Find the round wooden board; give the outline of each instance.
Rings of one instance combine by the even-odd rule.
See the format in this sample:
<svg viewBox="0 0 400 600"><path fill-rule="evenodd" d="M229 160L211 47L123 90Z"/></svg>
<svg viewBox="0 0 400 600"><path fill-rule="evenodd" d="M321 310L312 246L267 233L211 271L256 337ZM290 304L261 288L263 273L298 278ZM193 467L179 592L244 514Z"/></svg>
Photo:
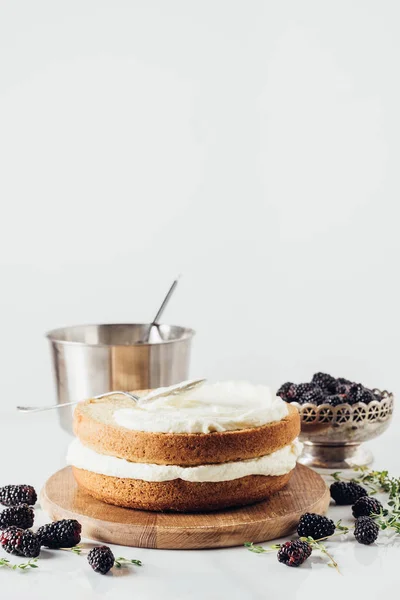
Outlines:
<svg viewBox="0 0 400 600"><path fill-rule="evenodd" d="M298 464L288 486L266 501L245 507L209 513L184 514L176 513L160 513L122 508L106 504L93 498L80 490L75 481L70 467L63 468L48 479L41 493L41 505L53 520L75 518L82 524L83 536L104 542L137 547L172 549L192 549L226 547L240 545L247 541L260 542L285 536L294 530L301 515L305 512L325 513L331 497L325 483L321 476L307 467Z"/></svg>

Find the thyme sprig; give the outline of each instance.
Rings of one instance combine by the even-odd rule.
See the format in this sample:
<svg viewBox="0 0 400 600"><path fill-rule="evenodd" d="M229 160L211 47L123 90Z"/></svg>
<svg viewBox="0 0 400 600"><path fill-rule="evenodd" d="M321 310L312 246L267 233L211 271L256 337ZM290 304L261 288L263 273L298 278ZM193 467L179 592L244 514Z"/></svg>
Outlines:
<svg viewBox="0 0 400 600"><path fill-rule="evenodd" d="M78 545L75 546L70 548L60 548L60 550L71 552L78 555L82 554L82 546Z"/></svg>
<svg viewBox="0 0 400 600"><path fill-rule="evenodd" d="M121 568L126 565L131 564L138 566L142 566L142 562L140 560L134 559L128 559L124 557L117 557L114 562L114 566L117 568ZM78 545L71 548L63 548L62 550L73 552L75 554L80 555L83 553L85 553L83 547L79 545Z"/></svg>
<svg viewBox="0 0 400 600"><path fill-rule="evenodd" d="M395 531L396 534L400 534L400 511L397 510L390 513L382 509L379 514L372 514L371 517L374 518L381 530L391 529Z"/></svg>
<svg viewBox="0 0 400 600"><path fill-rule="evenodd" d="M328 557L329 562L327 564L328 567L335 568L339 574L341 574L339 569L338 564L333 557L328 551L325 545L318 540L313 540L315 539L310 536L306 537L300 537L300 540L303 541L308 542L313 549L318 550L322 554ZM327 539L333 536L329 536L321 539ZM336 534L331 534L334 535Z"/></svg>
<svg viewBox="0 0 400 600"><path fill-rule="evenodd" d="M327 566L335 568L341 575L338 564L331 554L328 551L325 545L320 542L330 539L335 536L346 534L353 529L353 528L342 525L340 519L336 524L336 528L340 530L330 536L326 536L315 540L312 536L300 537L300 541L307 542L315 550L328 557L329 561ZM281 548L281 544L276 544L272 545L267 549L259 545L256 545L251 542L247 542L243 545L250 551L257 554L271 553Z"/></svg>
<svg viewBox="0 0 400 600"><path fill-rule="evenodd" d="M330 475L337 481L352 481L364 485L368 490L370 494L383 493L388 494L387 509L383 509L377 514L372 514L371 517L375 519L381 530L392 529L396 534L400 534L400 478L392 477L387 470L380 471L372 470L365 467L357 467L353 469L357 474L354 478L350 479L343 477L340 472L335 472Z"/></svg>
<svg viewBox="0 0 400 600"><path fill-rule="evenodd" d="M270 549L266 549L262 546L256 545L252 542L248 542L244 543L244 545L248 550L254 553L259 554L269 553L273 552L273 550L279 549L280 545L279 544L270 546Z"/></svg>
<svg viewBox="0 0 400 600"><path fill-rule="evenodd" d="M21 570L26 570L30 568L38 568L37 562L37 558L30 559L29 561L25 563L15 564L11 563L8 559L4 558L0 558L0 567L6 567L11 569L14 570L20 569Z"/></svg>
<svg viewBox="0 0 400 600"><path fill-rule="evenodd" d="M336 533L335 533L328 537L332 537L335 535L340 535L349 533L350 531L354 529L354 527L350 527L345 525L342 525L342 522L340 518L336 523L335 525Z"/></svg>
<svg viewBox="0 0 400 600"><path fill-rule="evenodd" d="M372 470L362 466L358 467L354 467L354 471L359 474L352 478L343 477L340 471L330 473L334 480L339 481L351 481L366 486L370 494L375 494L380 492L389 494L389 500L398 497L400 493L400 478L390 476L387 470L380 471Z"/></svg>
<svg viewBox="0 0 400 600"><path fill-rule="evenodd" d="M133 564L137 566L142 566L142 562L140 560L132 559L127 559L123 557L119 557L115 559L114 566L117 568L121 568L125 565L129 564Z"/></svg>

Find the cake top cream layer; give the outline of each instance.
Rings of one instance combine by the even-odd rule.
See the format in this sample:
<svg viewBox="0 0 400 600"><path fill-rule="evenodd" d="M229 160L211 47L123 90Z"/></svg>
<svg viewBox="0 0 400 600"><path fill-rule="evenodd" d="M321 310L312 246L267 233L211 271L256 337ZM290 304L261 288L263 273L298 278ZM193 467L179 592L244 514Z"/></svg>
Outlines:
<svg viewBox="0 0 400 600"><path fill-rule="evenodd" d="M123 408L115 410L113 416L114 420L118 425L132 430L161 433L210 433L246 429L260 426L283 419L289 413L286 403L266 386L253 384L241 381L228 381L216 383L206 383L198 387L178 395L172 395L152 400L151 395L143 402L129 408Z"/></svg>

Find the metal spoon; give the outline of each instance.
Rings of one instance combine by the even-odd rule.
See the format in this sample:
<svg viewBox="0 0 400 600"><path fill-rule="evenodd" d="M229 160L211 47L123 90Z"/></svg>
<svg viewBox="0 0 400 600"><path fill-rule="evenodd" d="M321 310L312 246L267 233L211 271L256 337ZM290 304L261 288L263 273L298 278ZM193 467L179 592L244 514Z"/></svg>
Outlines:
<svg viewBox="0 0 400 600"><path fill-rule="evenodd" d="M93 399L100 399L109 396L119 394L125 395L136 402L140 401L141 404L145 403L146 399L155 399L169 395L175 395L194 388L206 381L204 378L199 380L193 380L180 383L169 387L158 393L153 393L140 397L127 391L115 391L109 392L93 397ZM49 406L40 407L30 406L18 406L16 407L19 412L41 412L79 404L80 400L76 402L71 402Z"/></svg>
<svg viewBox="0 0 400 600"><path fill-rule="evenodd" d="M160 319L174 291L178 283L181 276L179 275L173 282L162 302L153 320L149 325L148 329L143 337L138 343L148 343L151 333L153 327L158 327Z"/></svg>
<svg viewBox="0 0 400 600"><path fill-rule="evenodd" d="M188 391L203 384L207 379L200 379L196 380L185 381L175 385L164 388L163 391L156 393L150 393L138 399L138 404L142 405L149 401L156 399L162 398L162 397L179 395L181 392Z"/></svg>

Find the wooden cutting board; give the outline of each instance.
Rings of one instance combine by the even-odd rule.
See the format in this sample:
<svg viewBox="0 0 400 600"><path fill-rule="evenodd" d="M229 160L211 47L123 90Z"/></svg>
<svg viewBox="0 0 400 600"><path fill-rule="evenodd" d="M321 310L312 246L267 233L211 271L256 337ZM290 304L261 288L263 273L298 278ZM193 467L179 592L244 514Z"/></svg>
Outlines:
<svg viewBox="0 0 400 600"><path fill-rule="evenodd" d="M40 500L43 508L53 520L72 518L77 519L82 525L84 537L108 543L138 547L169 549L192 549L226 547L240 545L248 541L259 542L286 536L294 531L301 515L306 512L325 513L330 502L330 494L322 477L313 470L298 464L288 486L267 500L250 506L211 513L182 514L176 513L160 513L122 508L107 504L94 499L78 488L70 467L62 469L49 478L42 491Z"/></svg>

